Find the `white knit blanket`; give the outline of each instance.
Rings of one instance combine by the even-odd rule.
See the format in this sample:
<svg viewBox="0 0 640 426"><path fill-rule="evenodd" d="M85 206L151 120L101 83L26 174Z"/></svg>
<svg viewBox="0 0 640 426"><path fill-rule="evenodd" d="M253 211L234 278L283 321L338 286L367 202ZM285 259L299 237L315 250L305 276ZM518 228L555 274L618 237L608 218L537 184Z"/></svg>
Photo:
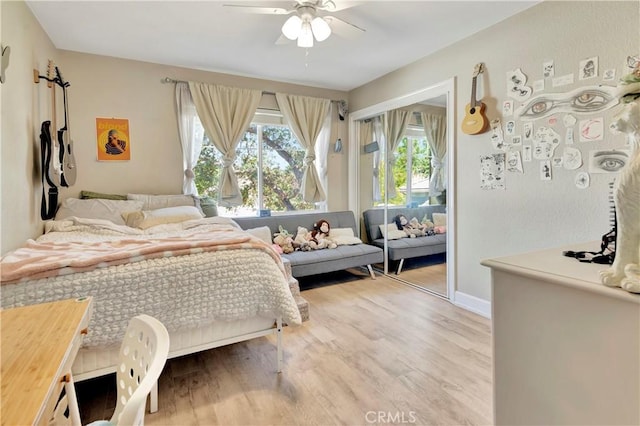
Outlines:
<svg viewBox="0 0 640 426"><path fill-rule="evenodd" d="M281 316L286 323L296 325L301 323L300 315L283 272L282 265L268 251L254 248L241 248L177 256L149 259L72 274L6 284L1 287L1 308L7 308L91 295L94 299L94 311L84 345L88 347L110 345L121 341L130 318L142 313L156 317L171 331L193 328L214 322L246 319L257 315L271 317ZM41 237L42 241L97 241L117 239L120 231L90 224L73 223L58 227ZM182 232L179 227L214 226L204 221L163 229L164 236ZM133 238L129 231L122 233L121 238ZM143 234L135 238L146 238Z"/></svg>

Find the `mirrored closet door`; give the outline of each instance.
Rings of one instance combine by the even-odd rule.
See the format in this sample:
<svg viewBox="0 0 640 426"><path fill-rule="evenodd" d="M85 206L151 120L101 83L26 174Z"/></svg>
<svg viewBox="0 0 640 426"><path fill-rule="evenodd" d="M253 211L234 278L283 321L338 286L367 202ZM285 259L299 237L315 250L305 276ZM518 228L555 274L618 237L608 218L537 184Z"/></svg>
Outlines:
<svg viewBox="0 0 640 426"><path fill-rule="evenodd" d="M450 219L453 210L449 200L453 200L450 159L453 146L452 118L453 81L448 81L419 92L352 113L352 140L356 140L357 149L351 149L350 156L357 156L357 181L351 187L357 194L351 204L362 220L362 236L371 243L383 247L385 254L385 264L376 265L378 270L415 287L449 299L454 282L451 251L453 240Z"/></svg>

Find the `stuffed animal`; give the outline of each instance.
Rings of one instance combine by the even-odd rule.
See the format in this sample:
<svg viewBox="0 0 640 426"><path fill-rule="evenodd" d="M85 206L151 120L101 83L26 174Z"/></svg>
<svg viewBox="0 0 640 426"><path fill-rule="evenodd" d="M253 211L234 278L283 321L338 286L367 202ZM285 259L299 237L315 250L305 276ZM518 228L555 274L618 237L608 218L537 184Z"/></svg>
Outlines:
<svg viewBox="0 0 640 426"><path fill-rule="evenodd" d="M286 254L294 252L293 240L292 235L285 229L281 226L279 226L279 232L275 233L273 240L274 244L281 249L281 252Z"/></svg>
<svg viewBox="0 0 640 426"><path fill-rule="evenodd" d="M310 244L310 237L311 233L307 229L303 227L298 227L296 235L293 241L293 246L295 250L302 251L310 251L312 248Z"/></svg>
<svg viewBox="0 0 640 426"><path fill-rule="evenodd" d="M330 226L329 222L323 219L315 223L311 235L310 243L313 249L322 249L326 248L333 249L337 247L336 243L329 239Z"/></svg>
<svg viewBox="0 0 640 426"><path fill-rule="evenodd" d="M416 236L422 236L431 235L429 234L428 233L428 229L429 230L427 226L420 223L417 218L413 217L409 222L409 227L414 231Z"/></svg>
<svg viewBox="0 0 640 426"><path fill-rule="evenodd" d="M428 219L427 215L425 215L422 219L421 223L427 227L428 228L432 228L435 226L433 222Z"/></svg>
<svg viewBox="0 0 640 426"><path fill-rule="evenodd" d="M401 214L399 214L394 217L394 221L398 230L404 231L410 238L414 238L418 236L423 236L424 232L419 229L414 229L409 223L409 222L405 216Z"/></svg>

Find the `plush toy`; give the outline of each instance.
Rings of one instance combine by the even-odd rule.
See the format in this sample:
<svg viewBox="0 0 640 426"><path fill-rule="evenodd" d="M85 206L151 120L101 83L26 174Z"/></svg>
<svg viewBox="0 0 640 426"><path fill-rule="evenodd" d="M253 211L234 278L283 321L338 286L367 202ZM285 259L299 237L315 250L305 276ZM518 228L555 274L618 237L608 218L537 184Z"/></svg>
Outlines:
<svg viewBox="0 0 640 426"><path fill-rule="evenodd" d="M429 228L425 225L419 222L417 218L413 217L409 222L409 224L410 228L416 232L416 236L421 236L432 235L433 233L429 234Z"/></svg>
<svg viewBox="0 0 640 426"><path fill-rule="evenodd" d="M426 215L425 215L422 220L419 224L420 226L424 231L425 236L429 236L437 234L436 233L434 229L434 224L432 221L428 220Z"/></svg>
<svg viewBox="0 0 640 426"><path fill-rule="evenodd" d="M274 244L281 249L281 252L286 254L294 252L293 240L292 235L285 229L281 226L279 226L279 232L275 233L273 240Z"/></svg>
<svg viewBox="0 0 640 426"><path fill-rule="evenodd" d="M427 227L425 228L432 228L435 226L433 222L428 219L427 215L426 214L422 219L421 223Z"/></svg>
<svg viewBox="0 0 640 426"><path fill-rule="evenodd" d="M409 223L409 222L405 216L401 214L399 214L394 217L394 221L398 230L404 231L410 238L414 238L418 236L423 236L424 232L419 229L414 229Z"/></svg>
<svg viewBox="0 0 640 426"><path fill-rule="evenodd" d="M296 235L293 241L293 246L295 250L304 251L308 251L312 249L310 242L310 237L311 233L307 229L303 227L298 227Z"/></svg>
<svg viewBox="0 0 640 426"><path fill-rule="evenodd" d="M323 219L315 223L311 235L310 243L313 249L322 249L326 248L333 249L337 247L336 243L329 239L330 226L329 222Z"/></svg>

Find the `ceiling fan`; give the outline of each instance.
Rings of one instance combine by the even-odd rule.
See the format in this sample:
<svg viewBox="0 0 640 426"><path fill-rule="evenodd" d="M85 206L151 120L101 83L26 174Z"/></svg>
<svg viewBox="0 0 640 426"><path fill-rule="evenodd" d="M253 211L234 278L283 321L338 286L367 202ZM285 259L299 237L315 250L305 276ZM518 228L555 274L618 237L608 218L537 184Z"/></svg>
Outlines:
<svg viewBox="0 0 640 426"><path fill-rule="evenodd" d="M289 9L274 7L252 6L232 4L226 4L222 6L246 13L277 15L292 15L287 19L282 27L282 34L275 44L284 44L291 40L297 40L298 47L312 47L315 40L319 42L326 40L333 33L351 40L366 31L362 28L331 15L322 15L317 12L334 12L346 9L360 4L360 2L339 2L339 6L332 0L299 0Z"/></svg>

